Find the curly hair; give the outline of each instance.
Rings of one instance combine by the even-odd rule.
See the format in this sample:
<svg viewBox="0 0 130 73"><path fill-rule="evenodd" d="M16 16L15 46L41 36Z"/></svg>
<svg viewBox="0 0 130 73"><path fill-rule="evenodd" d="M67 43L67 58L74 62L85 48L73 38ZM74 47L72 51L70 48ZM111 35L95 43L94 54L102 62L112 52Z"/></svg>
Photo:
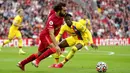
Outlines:
<svg viewBox="0 0 130 73"><path fill-rule="evenodd" d="M57 12L63 9L62 8L62 7L66 7L66 4L62 2L58 3L57 4L53 6L54 11Z"/></svg>

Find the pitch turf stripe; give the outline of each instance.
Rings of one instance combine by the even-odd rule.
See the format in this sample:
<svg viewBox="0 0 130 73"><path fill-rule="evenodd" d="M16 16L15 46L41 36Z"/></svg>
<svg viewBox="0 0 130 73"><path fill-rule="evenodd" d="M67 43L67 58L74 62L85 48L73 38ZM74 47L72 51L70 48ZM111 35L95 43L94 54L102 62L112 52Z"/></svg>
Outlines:
<svg viewBox="0 0 130 73"><path fill-rule="evenodd" d="M101 54L97 53L97 55L108 55L121 56L130 56L130 54L116 54L114 53L113 55L113 52L108 52L110 53L99 53ZM90 53L76 53L79 54L94 54L96 53L92 53L88 52Z"/></svg>
<svg viewBox="0 0 130 73"><path fill-rule="evenodd" d="M79 52L79 54L98 54L101 55L99 54L104 55L114 55L115 53L116 52L108 51L100 51L94 50L96 51L91 51L83 52Z"/></svg>
<svg viewBox="0 0 130 73"><path fill-rule="evenodd" d="M122 56L130 56L130 54L116 54L115 52L109 51L89 51L85 52L79 52L76 54L94 54L105 55L109 55Z"/></svg>
<svg viewBox="0 0 130 73"><path fill-rule="evenodd" d="M0 62L12 62L21 60L23 58L2 58L1 57Z"/></svg>

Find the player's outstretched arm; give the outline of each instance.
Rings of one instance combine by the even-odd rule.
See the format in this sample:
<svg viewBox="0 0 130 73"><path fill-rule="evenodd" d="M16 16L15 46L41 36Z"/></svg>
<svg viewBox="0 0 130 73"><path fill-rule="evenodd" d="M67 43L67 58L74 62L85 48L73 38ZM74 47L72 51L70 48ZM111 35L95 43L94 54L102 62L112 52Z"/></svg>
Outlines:
<svg viewBox="0 0 130 73"><path fill-rule="evenodd" d="M54 33L54 29L50 29L49 31L50 37L53 43L54 44L58 54L60 55L61 51L59 45L58 47L58 43L55 38Z"/></svg>

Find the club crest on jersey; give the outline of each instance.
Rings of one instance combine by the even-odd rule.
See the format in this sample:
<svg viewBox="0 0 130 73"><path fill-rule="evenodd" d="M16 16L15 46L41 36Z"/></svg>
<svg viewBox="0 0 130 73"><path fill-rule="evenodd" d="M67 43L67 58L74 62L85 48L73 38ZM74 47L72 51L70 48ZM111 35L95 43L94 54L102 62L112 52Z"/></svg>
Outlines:
<svg viewBox="0 0 130 73"><path fill-rule="evenodd" d="M49 24L52 25L53 25L53 21L50 21Z"/></svg>

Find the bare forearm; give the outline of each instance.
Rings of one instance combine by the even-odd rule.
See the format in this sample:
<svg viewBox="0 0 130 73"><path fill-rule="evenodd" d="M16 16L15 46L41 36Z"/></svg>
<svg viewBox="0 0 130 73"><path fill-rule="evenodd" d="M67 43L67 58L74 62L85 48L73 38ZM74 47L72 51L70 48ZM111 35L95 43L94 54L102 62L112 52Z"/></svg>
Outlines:
<svg viewBox="0 0 130 73"><path fill-rule="evenodd" d="M51 32L50 37L55 46L59 45L58 44L55 38L54 33L53 35Z"/></svg>

